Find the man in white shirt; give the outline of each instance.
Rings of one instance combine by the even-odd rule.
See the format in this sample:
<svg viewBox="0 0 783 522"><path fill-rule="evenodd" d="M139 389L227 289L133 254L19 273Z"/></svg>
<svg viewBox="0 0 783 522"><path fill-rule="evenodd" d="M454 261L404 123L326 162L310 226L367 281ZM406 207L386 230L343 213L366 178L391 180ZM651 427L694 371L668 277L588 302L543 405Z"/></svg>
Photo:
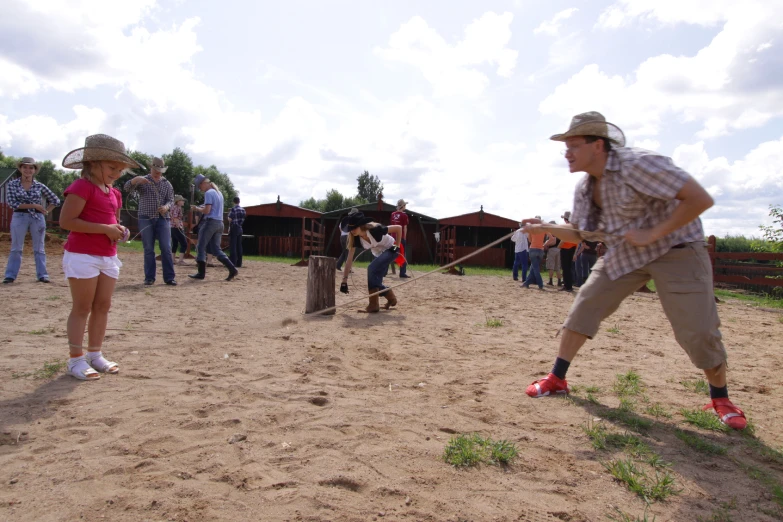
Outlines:
<svg viewBox="0 0 783 522"><path fill-rule="evenodd" d="M518 282L518 269L522 268L522 281L527 280L527 275L529 263L529 247L528 236L520 228L511 236L511 241L515 243L515 253L512 271L513 280ZM520 223L520 227L523 227L522 223Z"/></svg>

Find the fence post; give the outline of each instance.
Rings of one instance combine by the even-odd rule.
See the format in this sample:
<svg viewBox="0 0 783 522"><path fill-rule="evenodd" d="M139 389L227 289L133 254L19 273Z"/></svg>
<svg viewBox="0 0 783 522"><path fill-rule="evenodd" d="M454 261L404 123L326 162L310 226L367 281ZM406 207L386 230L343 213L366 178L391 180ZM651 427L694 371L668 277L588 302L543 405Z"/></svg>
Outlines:
<svg viewBox="0 0 783 522"><path fill-rule="evenodd" d="M306 301L306 313L311 313L335 306L335 281L336 259L331 257L321 256L309 256ZM336 312L332 311L324 315L334 314Z"/></svg>

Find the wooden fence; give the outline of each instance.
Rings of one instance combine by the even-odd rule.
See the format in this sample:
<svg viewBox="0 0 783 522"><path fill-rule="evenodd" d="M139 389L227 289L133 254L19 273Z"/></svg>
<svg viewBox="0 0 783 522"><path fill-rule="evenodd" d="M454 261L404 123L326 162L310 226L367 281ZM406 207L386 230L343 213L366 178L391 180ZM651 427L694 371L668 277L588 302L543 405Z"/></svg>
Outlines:
<svg viewBox="0 0 783 522"><path fill-rule="evenodd" d="M713 266L713 283L724 283L738 286L744 289L758 292L771 293L777 288L783 287L783 253L723 252L717 252L715 236L710 236L708 240L709 255Z"/></svg>

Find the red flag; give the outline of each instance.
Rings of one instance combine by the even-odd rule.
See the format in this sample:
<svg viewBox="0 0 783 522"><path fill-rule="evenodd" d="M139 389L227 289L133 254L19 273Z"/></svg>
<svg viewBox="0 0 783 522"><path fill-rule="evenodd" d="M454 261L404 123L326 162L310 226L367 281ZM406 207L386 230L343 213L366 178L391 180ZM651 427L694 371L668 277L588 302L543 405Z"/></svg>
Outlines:
<svg viewBox="0 0 783 522"><path fill-rule="evenodd" d="M404 255L405 254L403 245L402 242L399 246L399 253L397 257L394 262L400 267L404 265L406 261Z"/></svg>

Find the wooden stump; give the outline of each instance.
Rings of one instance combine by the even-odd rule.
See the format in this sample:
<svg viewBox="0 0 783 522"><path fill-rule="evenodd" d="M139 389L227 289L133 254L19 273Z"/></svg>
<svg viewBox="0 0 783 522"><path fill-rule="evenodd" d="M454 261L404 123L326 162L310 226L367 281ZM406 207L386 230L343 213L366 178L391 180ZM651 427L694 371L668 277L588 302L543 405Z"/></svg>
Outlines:
<svg viewBox="0 0 783 522"><path fill-rule="evenodd" d="M335 281L336 259L332 257L318 256L310 256L308 266L307 292L306 299L306 307L305 311L307 314L330 308L335 306ZM335 314L334 310L323 315Z"/></svg>

